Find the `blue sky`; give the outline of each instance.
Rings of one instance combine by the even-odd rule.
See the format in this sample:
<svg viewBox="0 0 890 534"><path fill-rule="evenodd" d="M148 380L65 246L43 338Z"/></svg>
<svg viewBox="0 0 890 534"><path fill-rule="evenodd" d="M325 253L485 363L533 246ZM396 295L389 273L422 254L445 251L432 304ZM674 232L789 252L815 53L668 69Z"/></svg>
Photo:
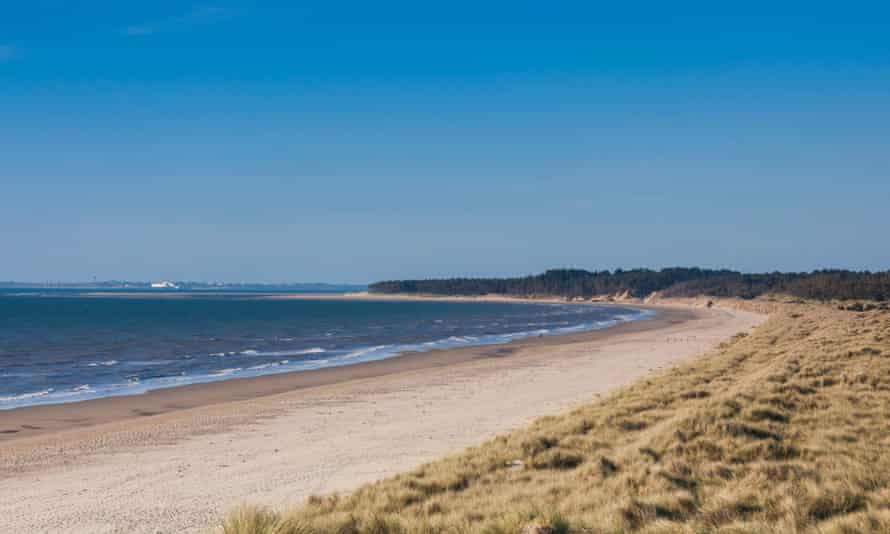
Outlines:
<svg viewBox="0 0 890 534"><path fill-rule="evenodd" d="M757 271L823 268L888 269L890 264L890 9L885 2L682 3L524 2L270 3L233 1L225 3L12 1L3 5L0 29L0 280L179 279L239 281L366 281L401 277L526 274L557 266L592 268L697 265Z"/></svg>

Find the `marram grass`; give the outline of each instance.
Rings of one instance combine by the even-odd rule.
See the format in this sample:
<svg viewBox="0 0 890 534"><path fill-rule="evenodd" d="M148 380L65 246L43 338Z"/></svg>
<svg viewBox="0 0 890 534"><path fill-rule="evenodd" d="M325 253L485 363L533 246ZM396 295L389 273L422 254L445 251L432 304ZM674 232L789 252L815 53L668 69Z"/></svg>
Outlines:
<svg viewBox="0 0 890 534"><path fill-rule="evenodd" d="M230 513L217 530L230 534L379 533L556 533L579 532L602 533L783 533L788 532L827 533L890 532L890 313L886 310L853 311L817 304L783 304L750 335L739 335L694 362L642 380L601 400L560 416L540 418L530 426L392 478L364 486L348 496L329 495L310 498L302 507L287 511L243 507Z"/></svg>

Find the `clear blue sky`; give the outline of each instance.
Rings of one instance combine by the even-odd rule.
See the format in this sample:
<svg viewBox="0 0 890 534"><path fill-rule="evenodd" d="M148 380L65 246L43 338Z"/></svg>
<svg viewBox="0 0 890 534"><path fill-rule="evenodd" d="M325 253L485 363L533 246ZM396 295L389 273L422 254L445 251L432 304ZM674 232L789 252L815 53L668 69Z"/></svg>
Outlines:
<svg viewBox="0 0 890 534"><path fill-rule="evenodd" d="M365 281L400 277L525 274L557 266L593 268L694 265L758 271L833 268L890 269L890 6L885 2L398 2L280 2L34 2L5 2L0 28L0 280L177 279L240 281Z"/></svg>

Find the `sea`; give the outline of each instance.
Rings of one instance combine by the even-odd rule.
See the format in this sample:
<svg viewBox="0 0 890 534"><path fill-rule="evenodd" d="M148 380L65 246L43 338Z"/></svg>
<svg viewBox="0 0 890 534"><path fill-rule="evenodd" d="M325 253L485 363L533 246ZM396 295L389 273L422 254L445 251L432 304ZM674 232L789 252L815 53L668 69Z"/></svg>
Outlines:
<svg viewBox="0 0 890 534"><path fill-rule="evenodd" d="M500 344L524 338L603 329L623 322L647 319L655 312L628 307L565 303L473 302L302 298L244 292L228 294L133 293L85 293L69 290L0 290L0 410L55 403L73 402L111 396L140 394L154 389L287 372L296 372L354 364L394 357L403 354L466 346Z"/></svg>

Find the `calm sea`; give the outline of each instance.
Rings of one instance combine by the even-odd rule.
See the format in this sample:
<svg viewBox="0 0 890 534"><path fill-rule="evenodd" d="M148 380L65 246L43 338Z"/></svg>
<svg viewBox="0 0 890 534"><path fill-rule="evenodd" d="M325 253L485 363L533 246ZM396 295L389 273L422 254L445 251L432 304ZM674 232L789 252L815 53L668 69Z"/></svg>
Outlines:
<svg viewBox="0 0 890 534"><path fill-rule="evenodd" d="M402 353L474 345L503 343L526 337L605 328L624 321L642 319L652 313L632 308L566 304L534 304L466 302L273 299L251 294L178 296L174 298L107 296L85 296L63 291L0 291L0 409L142 393L152 389L266 374L307 370L383 359Z"/></svg>

